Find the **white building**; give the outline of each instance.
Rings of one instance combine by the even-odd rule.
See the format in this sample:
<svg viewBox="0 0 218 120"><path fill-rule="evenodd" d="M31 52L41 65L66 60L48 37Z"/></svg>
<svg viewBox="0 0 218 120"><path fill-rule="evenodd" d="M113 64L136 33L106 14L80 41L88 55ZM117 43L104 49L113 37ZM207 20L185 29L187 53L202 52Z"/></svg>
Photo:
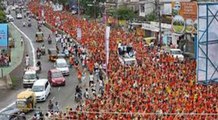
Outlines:
<svg viewBox="0 0 218 120"><path fill-rule="evenodd" d="M134 11L138 11L139 9L139 1L141 0L106 0L108 4L109 3L114 3L116 6L118 8L122 6L128 7L129 8L133 10Z"/></svg>
<svg viewBox="0 0 218 120"><path fill-rule="evenodd" d="M153 12L155 8L155 2L154 1L156 0L140 0L139 3L139 16L144 17L149 14Z"/></svg>

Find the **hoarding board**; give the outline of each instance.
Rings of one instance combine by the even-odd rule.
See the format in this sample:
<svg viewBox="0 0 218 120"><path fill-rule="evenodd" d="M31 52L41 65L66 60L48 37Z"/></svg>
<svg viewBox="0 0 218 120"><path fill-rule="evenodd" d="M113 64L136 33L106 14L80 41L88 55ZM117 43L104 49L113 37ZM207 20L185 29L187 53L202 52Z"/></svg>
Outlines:
<svg viewBox="0 0 218 120"><path fill-rule="evenodd" d="M207 82L217 81L218 83L218 68L217 70L218 62L218 57L217 53L218 49L218 39L217 41L218 35L217 29L218 23L218 18L217 20L218 14L218 3L202 3L198 5L198 29L197 36L198 34L197 41L196 50L197 56L196 54L197 60L197 81L200 82L204 82L209 83Z"/></svg>
<svg viewBox="0 0 218 120"><path fill-rule="evenodd" d="M0 24L0 48L7 48L8 44L8 25L6 24Z"/></svg>
<svg viewBox="0 0 218 120"><path fill-rule="evenodd" d="M172 2L172 17L173 15L172 24L172 28L173 32L182 34L186 32L191 33L197 32L196 31L196 30L194 26L195 22L197 18L197 2Z"/></svg>

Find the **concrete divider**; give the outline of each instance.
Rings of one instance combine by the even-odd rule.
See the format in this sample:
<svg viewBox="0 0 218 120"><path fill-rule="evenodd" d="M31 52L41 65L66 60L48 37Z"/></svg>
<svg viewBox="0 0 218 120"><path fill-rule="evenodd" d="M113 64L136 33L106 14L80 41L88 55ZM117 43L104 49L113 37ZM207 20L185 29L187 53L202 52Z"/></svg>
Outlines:
<svg viewBox="0 0 218 120"><path fill-rule="evenodd" d="M10 52L11 56L11 63L9 67L4 67L2 68L3 72L3 78L0 80L4 80L0 83L3 89L5 87L8 88L12 88L13 86L13 81L11 79L10 73L19 66L22 62L23 57L24 53L24 46L25 45L21 46L21 42L20 41L21 35L17 29L10 23L8 23L9 29L9 31L12 37L15 41L15 47L10 49L11 53Z"/></svg>

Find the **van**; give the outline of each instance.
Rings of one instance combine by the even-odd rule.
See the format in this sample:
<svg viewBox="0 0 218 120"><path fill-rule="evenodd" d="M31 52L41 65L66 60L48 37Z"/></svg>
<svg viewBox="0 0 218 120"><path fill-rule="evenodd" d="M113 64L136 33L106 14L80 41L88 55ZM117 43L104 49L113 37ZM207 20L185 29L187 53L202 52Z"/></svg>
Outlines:
<svg viewBox="0 0 218 120"><path fill-rule="evenodd" d="M34 92L36 96L36 100L39 101L46 101L46 100L49 95L51 90L51 86L48 80L46 79L40 79L36 81L35 81L32 87L32 91Z"/></svg>
<svg viewBox="0 0 218 120"><path fill-rule="evenodd" d="M38 80L38 78L37 74L35 70L30 70L32 69L28 70L24 73L23 80L23 86L24 88L29 87L33 87L31 86L35 83L34 82Z"/></svg>
<svg viewBox="0 0 218 120"><path fill-rule="evenodd" d="M68 76L69 74L69 66L64 58L60 58L56 60L55 65L54 65L56 69L60 70L64 76Z"/></svg>
<svg viewBox="0 0 218 120"><path fill-rule="evenodd" d="M10 15L6 15L7 22L14 22L14 18Z"/></svg>
<svg viewBox="0 0 218 120"><path fill-rule="evenodd" d="M184 55L183 55L181 50L179 49L170 49L170 54L175 58L177 58L181 61L185 60L184 59Z"/></svg>

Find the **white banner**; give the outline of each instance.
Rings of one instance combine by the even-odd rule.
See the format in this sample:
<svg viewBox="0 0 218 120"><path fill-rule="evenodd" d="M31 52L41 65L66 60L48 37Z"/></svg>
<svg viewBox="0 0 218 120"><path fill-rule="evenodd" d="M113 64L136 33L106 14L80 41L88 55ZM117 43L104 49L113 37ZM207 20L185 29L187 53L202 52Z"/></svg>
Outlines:
<svg viewBox="0 0 218 120"><path fill-rule="evenodd" d="M63 9L63 5L58 4L54 4L52 5L53 11L62 11Z"/></svg>
<svg viewBox="0 0 218 120"><path fill-rule="evenodd" d="M110 35L110 27L108 26L106 27L106 31L105 35L106 39L109 39Z"/></svg>
<svg viewBox="0 0 218 120"><path fill-rule="evenodd" d="M106 57L106 65L108 65L109 61L109 43L110 31L110 27L108 26L106 27L105 38L105 43Z"/></svg>
<svg viewBox="0 0 218 120"><path fill-rule="evenodd" d="M77 28L77 40L81 40L82 37L82 33L81 28Z"/></svg>
<svg viewBox="0 0 218 120"><path fill-rule="evenodd" d="M41 10L42 18L44 18L45 13L44 12L44 8Z"/></svg>

